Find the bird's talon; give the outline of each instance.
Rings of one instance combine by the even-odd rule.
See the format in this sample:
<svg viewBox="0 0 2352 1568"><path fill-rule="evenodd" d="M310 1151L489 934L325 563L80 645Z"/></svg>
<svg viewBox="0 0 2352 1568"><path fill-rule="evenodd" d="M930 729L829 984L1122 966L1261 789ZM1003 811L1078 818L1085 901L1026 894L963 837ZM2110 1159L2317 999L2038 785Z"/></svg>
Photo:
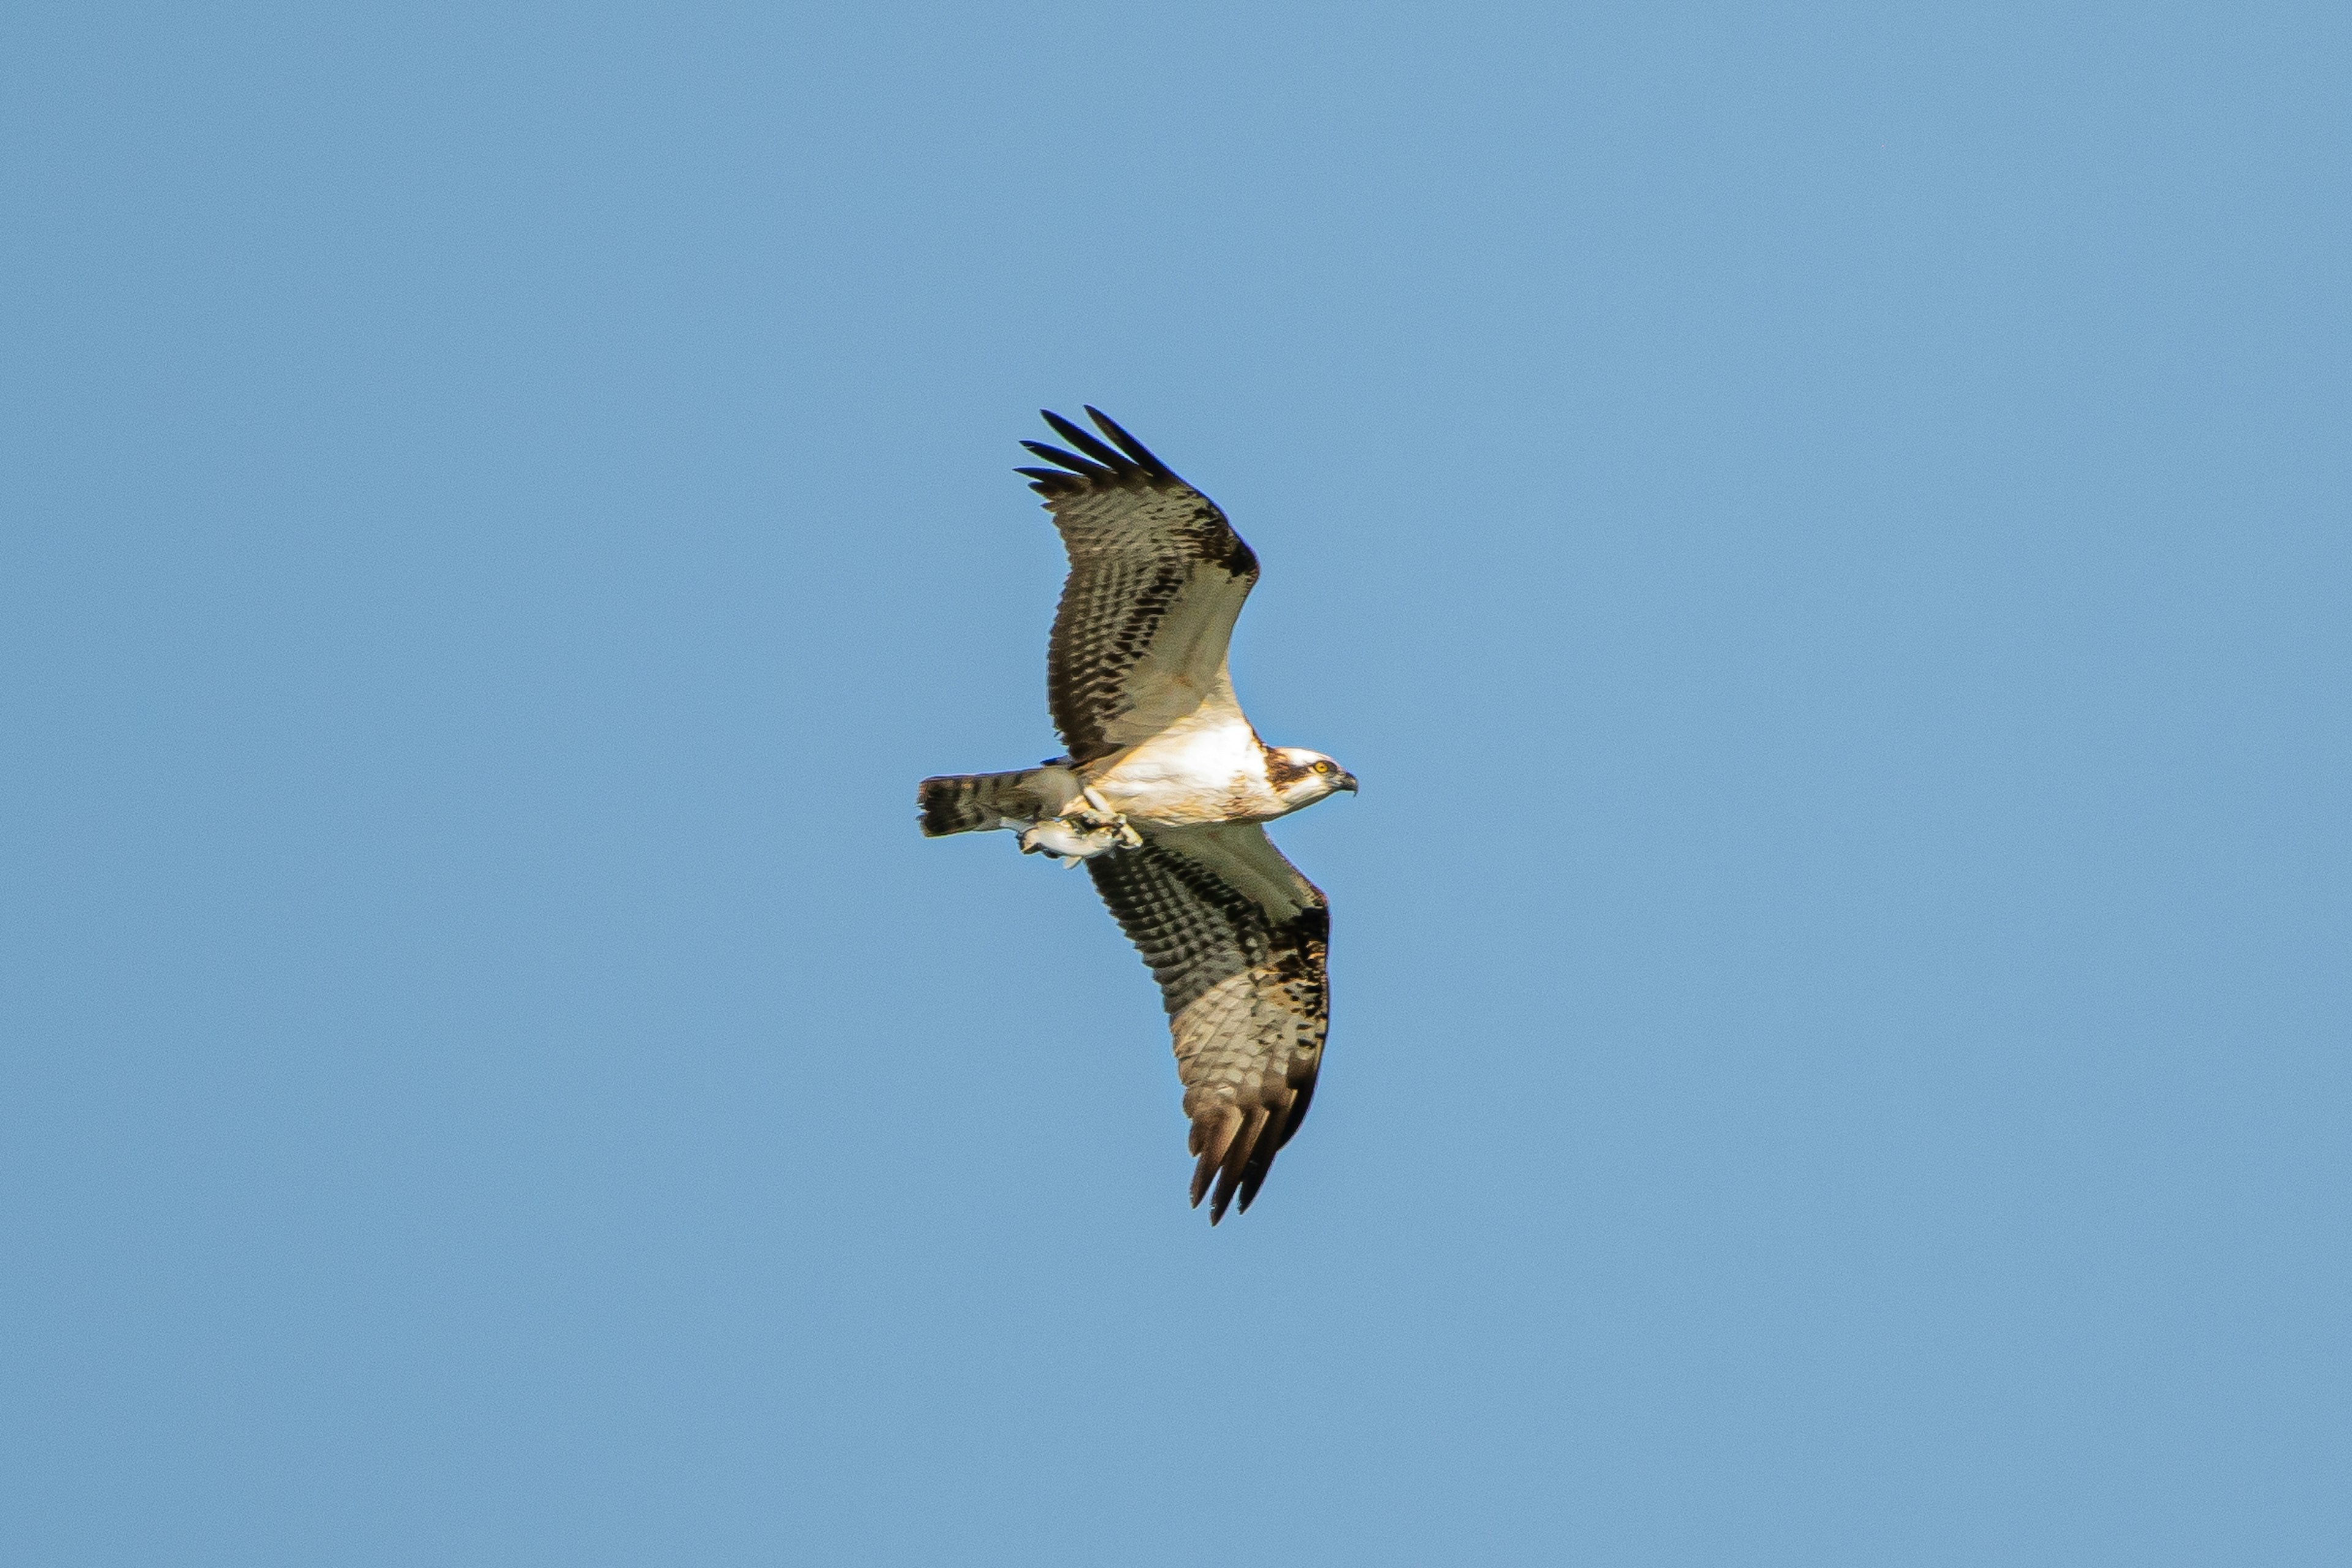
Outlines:
<svg viewBox="0 0 2352 1568"><path fill-rule="evenodd" d="M1086 858L1120 847L1135 847L1141 838L1121 816L1105 816L1081 809L1034 824L1019 836L1024 853L1045 852L1074 868Z"/></svg>
<svg viewBox="0 0 2352 1568"><path fill-rule="evenodd" d="M1108 840L1100 847L1137 848L1142 845L1142 837L1123 814L1107 809L1100 796L1089 787L1083 797L1089 805L1071 810L1056 820L1075 833L1090 839L1100 838Z"/></svg>

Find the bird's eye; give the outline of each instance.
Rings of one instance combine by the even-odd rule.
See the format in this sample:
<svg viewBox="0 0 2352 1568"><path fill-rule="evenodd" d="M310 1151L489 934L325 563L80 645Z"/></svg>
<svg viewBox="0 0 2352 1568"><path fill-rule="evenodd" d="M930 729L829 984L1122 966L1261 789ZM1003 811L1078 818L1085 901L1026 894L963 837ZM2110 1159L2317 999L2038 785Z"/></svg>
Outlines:
<svg viewBox="0 0 2352 1568"><path fill-rule="evenodd" d="M1313 771L1318 773L1328 773L1331 772L1332 764L1327 761L1316 763L1313 766Z"/></svg>

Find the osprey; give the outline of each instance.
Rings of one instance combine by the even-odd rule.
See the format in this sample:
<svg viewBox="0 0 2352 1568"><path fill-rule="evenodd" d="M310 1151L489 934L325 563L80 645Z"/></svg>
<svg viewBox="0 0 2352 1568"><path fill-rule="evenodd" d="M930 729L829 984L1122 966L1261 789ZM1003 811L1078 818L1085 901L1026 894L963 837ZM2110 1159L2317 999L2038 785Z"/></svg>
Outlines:
<svg viewBox="0 0 2352 1568"><path fill-rule="evenodd" d="M1235 700L1226 656L1234 621L1258 575L1257 561L1218 508L1109 418L1087 407L1103 439L1047 410L1043 417L1076 452L1024 440L1051 468L1022 468L1055 520L1070 563L1049 643L1047 691L1052 717L1067 753L1027 771L927 778L919 785L921 829L929 837L1001 828L1017 830L1021 849L1086 866L1097 889L1160 984L1170 1022L1196 1162L1190 1195L1196 1207L1213 1181L1213 1226L1234 1199L1244 1212L1310 1103L1328 1026L1328 900L1269 841L1262 824L1358 785L1355 777L1322 752L1264 745Z"/></svg>

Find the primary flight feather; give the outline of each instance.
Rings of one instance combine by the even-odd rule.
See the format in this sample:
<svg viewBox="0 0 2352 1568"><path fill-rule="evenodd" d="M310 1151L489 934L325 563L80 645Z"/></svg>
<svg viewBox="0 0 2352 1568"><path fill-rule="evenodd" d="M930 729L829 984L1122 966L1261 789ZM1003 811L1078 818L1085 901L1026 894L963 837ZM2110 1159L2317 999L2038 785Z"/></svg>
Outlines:
<svg viewBox="0 0 2352 1568"><path fill-rule="evenodd" d="M1258 575L1257 560L1218 508L1104 414L1086 408L1100 436L1047 411L1045 420L1076 451L1033 441L1022 445L1051 466L1021 468L1054 518L1071 565L1049 641L1047 700L1066 754L1028 771L926 778L918 793L927 837L1006 827L1019 833L1021 848L1081 865L1158 981L1170 1019L1195 1159L1191 1201L1210 1195L1213 1225L1234 1204L1245 1212L1311 1100L1328 1026L1328 900L1268 839L1262 824L1357 785L1354 776L1319 752L1264 745L1240 708L1226 668L1234 621Z"/></svg>

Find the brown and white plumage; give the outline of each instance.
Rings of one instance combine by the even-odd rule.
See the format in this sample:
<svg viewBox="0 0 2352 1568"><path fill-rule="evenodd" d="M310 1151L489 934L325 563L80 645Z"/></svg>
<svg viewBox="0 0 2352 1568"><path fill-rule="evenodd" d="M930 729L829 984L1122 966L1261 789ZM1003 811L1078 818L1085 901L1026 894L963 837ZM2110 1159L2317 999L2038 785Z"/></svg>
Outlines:
<svg viewBox="0 0 2352 1568"><path fill-rule="evenodd" d="M1082 764L1149 740L1217 695L1238 718L1226 668L1226 648L1236 616L1258 576L1257 561L1219 510L1114 423L1089 407L1112 446L1049 411L1044 416L1079 453L1024 440L1027 450L1061 467L1019 468L1045 499L1071 563L1048 646L1048 700L1054 721L1072 760Z"/></svg>
<svg viewBox="0 0 2352 1568"><path fill-rule="evenodd" d="M1357 784L1320 752L1264 746L1234 698L1226 660L1230 633L1259 572L1255 556L1217 508L1106 416L1088 408L1100 437L1049 412L1044 417L1076 451L1029 441L1023 445L1056 467L1020 468L1046 500L1071 563L1048 647L1048 704L1068 754L1032 770L927 779L920 789L923 832L933 836L1000 827L1021 829L1023 847L1084 863L1104 900L1154 973L1169 1015L1196 1161L1192 1202L1212 1193L1212 1224L1234 1203L1245 1211L1310 1103L1328 1025L1328 901L1273 846L1261 824Z"/></svg>
<svg viewBox="0 0 2352 1568"><path fill-rule="evenodd" d="M1142 847L1087 860L1095 886L1158 980L1170 1019L1196 1163L1191 1198L1197 1205L1213 1180L1213 1224L1234 1198L1247 1210L1276 1154L1302 1121L1313 1094L1329 1016L1326 964L1329 911L1324 895L1282 856L1258 824L1146 830Z"/></svg>

